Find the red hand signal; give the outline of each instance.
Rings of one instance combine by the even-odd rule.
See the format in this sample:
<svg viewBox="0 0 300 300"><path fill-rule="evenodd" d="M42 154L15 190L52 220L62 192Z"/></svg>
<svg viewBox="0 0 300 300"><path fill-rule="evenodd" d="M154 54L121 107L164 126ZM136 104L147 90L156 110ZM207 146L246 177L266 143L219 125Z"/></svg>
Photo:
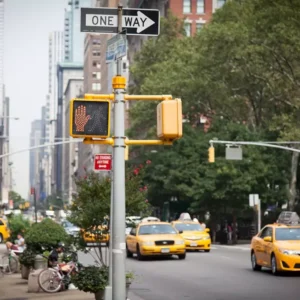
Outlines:
<svg viewBox="0 0 300 300"><path fill-rule="evenodd" d="M86 107L82 105L81 105L76 109L75 114L75 119L76 131L79 132L84 132L84 128L90 118L90 115L86 115Z"/></svg>

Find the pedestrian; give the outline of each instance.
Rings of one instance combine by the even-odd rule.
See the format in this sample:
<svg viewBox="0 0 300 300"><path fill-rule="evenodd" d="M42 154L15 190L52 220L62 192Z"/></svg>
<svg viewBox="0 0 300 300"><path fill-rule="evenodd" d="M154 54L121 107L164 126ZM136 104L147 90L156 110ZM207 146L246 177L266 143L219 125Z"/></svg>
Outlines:
<svg viewBox="0 0 300 300"><path fill-rule="evenodd" d="M17 240L16 240L15 244L11 243L12 242L8 242L7 241L6 246L8 250L12 250L20 252L23 252L25 247L25 240L21 234L20 232L17 236Z"/></svg>
<svg viewBox="0 0 300 300"><path fill-rule="evenodd" d="M199 222L203 229L206 229L206 225L203 221L199 221Z"/></svg>

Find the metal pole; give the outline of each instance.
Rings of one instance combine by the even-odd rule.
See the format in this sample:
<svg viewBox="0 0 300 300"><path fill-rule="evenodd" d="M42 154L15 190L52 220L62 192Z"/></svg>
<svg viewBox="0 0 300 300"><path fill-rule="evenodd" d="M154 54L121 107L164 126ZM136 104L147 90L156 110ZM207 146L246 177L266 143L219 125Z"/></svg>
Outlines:
<svg viewBox="0 0 300 300"><path fill-rule="evenodd" d="M113 222L113 200L114 202L113 193L113 171L110 172L111 182L111 191L110 210L110 218L109 216L110 222L109 228L110 230L110 234L109 253L109 284L105 289L105 300L112 300L112 281L113 275L112 277L113 272L112 265L113 265L112 260L113 260L112 255L112 240L113 232L112 234ZM113 157L112 159L112 165L113 163Z"/></svg>
<svg viewBox="0 0 300 300"><path fill-rule="evenodd" d="M125 88L125 80L122 76L122 62L119 58L117 62L117 75L113 80L113 85L115 97L114 100L114 137L113 156L114 160L113 169L113 218L112 259L112 267L113 271L112 278L112 296L113 300L126 300L126 294L125 253L126 246L125 241L125 127L125 102L124 98ZM118 7L118 32L122 32L122 12L123 8L120 4Z"/></svg>
<svg viewBox="0 0 300 300"><path fill-rule="evenodd" d="M36 191L34 188L34 193L33 197L34 195L34 200L35 214L35 223L37 223L37 206L36 195Z"/></svg>
<svg viewBox="0 0 300 300"><path fill-rule="evenodd" d="M258 200L258 204L257 208L258 207L257 211L258 215L258 233L261 229L261 202L259 198Z"/></svg>

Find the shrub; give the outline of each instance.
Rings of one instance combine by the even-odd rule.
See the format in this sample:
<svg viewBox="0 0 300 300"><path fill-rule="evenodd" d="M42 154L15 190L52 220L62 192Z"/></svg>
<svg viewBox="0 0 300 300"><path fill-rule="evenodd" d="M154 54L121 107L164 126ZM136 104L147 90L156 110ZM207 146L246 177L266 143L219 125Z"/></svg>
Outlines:
<svg viewBox="0 0 300 300"><path fill-rule="evenodd" d="M18 233L20 233L24 236L30 228L30 224L29 220L25 219L22 215L15 215L17 216L12 216L9 220L9 225L11 232L11 237L10 239L13 243L17 238Z"/></svg>
<svg viewBox="0 0 300 300"><path fill-rule="evenodd" d="M109 282L109 271L108 267L103 265L104 266L98 267L100 266L92 266L86 267L79 272L72 276L72 281L75 286L80 290L85 292L96 293L101 290L105 290L105 289Z"/></svg>
<svg viewBox="0 0 300 300"><path fill-rule="evenodd" d="M21 254L20 254L19 258L20 264L21 264L29 268L33 267L34 265L35 258L36 254L33 250L29 249L25 249L23 253Z"/></svg>
<svg viewBox="0 0 300 300"><path fill-rule="evenodd" d="M25 236L25 241L28 248L37 252L41 253L45 250L51 250L56 247L59 242L65 242L68 240L68 236L63 227L50 219L45 219L39 223L33 224Z"/></svg>

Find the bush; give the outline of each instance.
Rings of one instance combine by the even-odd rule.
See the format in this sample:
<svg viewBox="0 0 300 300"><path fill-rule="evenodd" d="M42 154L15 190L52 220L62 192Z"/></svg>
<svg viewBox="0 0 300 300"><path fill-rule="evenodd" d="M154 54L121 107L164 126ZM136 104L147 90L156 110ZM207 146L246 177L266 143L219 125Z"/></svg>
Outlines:
<svg viewBox="0 0 300 300"><path fill-rule="evenodd" d="M30 268L34 266L35 256L36 258L36 253L33 251L29 249L25 249L23 253L21 254L20 254L19 258L20 264L21 264L29 268Z"/></svg>
<svg viewBox="0 0 300 300"><path fill-rule="evenodd" d="M86 267L79 272L72 276L72 283L80 290L85 292L96 293L101 290L105 290L105 289L109 282L109 270L107 266L88 266L90 267Z"/></svg>
<svg viewBox="0 0 300 300"><path fill-rule="evenodd" d="M17 235L20 233L24 236L30 228L30 224L29 220L25 219L22 215L15 215L17 216L12 216L9 220L9 225L11 232L11 236L10 240L13 242L17 239Z"/></svg>
<svg viewBox="0 0 300 300"><path fill-rule="evenodd" d="M39 223L33 224L25 236L25 241L28 248L34 251L41 253L46 250L51 250L56 247L59 242L67 242L68 236L63 227L50 219L45 219Z"/></svg>

